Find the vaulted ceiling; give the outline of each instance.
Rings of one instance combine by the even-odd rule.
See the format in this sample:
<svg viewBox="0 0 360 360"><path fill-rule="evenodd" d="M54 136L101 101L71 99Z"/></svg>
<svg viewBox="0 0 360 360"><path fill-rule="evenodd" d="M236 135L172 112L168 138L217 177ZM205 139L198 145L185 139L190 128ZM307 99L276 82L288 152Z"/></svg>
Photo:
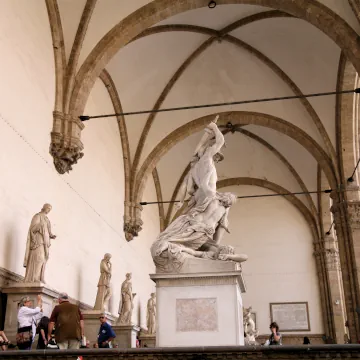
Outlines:
<svg viewBox="0 0 360 360"><path fill-rule="evenodd" d="M207 1L197 1L205 6L167 18L150 27L113 55L100 77L117 97L119 106L125 111L131 111L304 94L335 91L338 85L341 48L325 33L309 22L276 9L278 1L273 0L274 7L253 5L271 3L267 1L239 1L235 5L228 1L217 1L218 5L213 9L206 7ZM218 166L219 180L240 177L261 179L276 184L289 191L313 191L319 189L319 163L313 153L320 153L333 164L337 164L336 96L326 96L317 98L301 99L161 113L154 115L125 116L130 165L134 174L141 168L158 144L162 142L164 150L156 160L153 175L164 201L176 197L176 189L201 135L190 122L210 114L225 113L223 121L242 125L226 134L225 160ZM79 41L77 70L104 35L121 20L149 2L145 0L120 1L116 0L58 0L67 60ZM357 2L353 0L323 0L302 2L305 11L313 12L312 4L323 4L322 10L330 9L344 20L355 32L360 33L360 24L353 10ZM313 214L317 217L318 199L316 195L298 197ZM186 124L185 135L180 142L173 132ZM326 23L326 19L319 15L318 21ZM138 22L145 21L139 13ZM168 207L164 205L165 217ZM142 199L149 202L157 199Z"/></svg>

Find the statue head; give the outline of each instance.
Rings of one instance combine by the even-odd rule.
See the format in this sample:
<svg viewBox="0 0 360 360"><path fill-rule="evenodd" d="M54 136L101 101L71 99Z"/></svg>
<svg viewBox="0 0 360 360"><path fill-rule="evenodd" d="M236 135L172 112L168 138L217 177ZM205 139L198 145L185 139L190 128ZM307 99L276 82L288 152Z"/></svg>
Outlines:
<svg viewBox="0 0 360 360"><path fill-rule="evenodd" d="M41 212L45 212L43 213L47 214L51 211L52 207L50 204L46 203L47 204L44 204L41 210Z"/></svg>
<svg viewBox="0 0 360 360"><path fill-rule="evenodd" d="M106 253L104 256L105 261L106 260L110 260L112 256L110 253Z"/></svg>
<svg viewBox="0 0 360 360"><path fill-rule="evenodd" d="M126 279L129 280L131 279L132 275L131 273L126 273Z"/></svg>
<svg viewBox="0 0 360 360"><path fill-rule="evenodd" d="M213 157L214 162L219 163L217 162L221 162L224 158L224 155L220 152L216 153Z"/></svg>
<svg viewBox="0 0 360 360"><path fill-rule="evenodd" d="M237 199L236 195L229 192L219 193L218 191L216 195L217 197L217 198L223 206L227 208L232 206L232 205L236 203Z"/></svg>
<svg viewBox="0 0 360 360"><path fill-rule="evenodd" d="M156 294L155 293L151 293L151 297L153 300L156 296Z"/></svg>

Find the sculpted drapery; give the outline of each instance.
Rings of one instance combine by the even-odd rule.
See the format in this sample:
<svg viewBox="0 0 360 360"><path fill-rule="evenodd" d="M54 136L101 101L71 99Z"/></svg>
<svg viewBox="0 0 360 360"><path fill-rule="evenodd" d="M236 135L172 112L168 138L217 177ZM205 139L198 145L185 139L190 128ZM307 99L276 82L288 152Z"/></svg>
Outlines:
<svg viewBox="0 0 360 360"><path fill-rule="evenodd" d="M26 250L24 261L24 267L26 268L26 272L24 282L41 282L45 283L45 267L49 257L49 248L51 245L51 239L55 239L57 237L51 233L51 224L47 216L52 208L50 204L45 204L40 213L36 214L32 219L29 230L27 239Z"/></svg>
<svg viewBox="0 0 360 360"><path fill-rule="evenodd" d="M112 255L107 253L101 261L100 266L100 276L98 284L98 288L96 300L94 308L94 310L108 311L108 303L110 299L111 295L111 291L110 282L112 274L112 265L110 261Z"/></svg>

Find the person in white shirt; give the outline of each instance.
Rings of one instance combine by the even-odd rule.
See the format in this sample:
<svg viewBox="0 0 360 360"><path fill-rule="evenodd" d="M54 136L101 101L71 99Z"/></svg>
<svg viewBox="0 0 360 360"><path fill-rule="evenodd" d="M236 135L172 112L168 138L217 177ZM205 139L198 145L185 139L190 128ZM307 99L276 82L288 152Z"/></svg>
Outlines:
<svg viewBox="0 0 360 360"><path fill-rule="evenodd" d="M37 306L34 308L32 308L32 303L31 299L27 296L23 297L20 302L19 306L18 317L18 330L16 339L17 341L17 345L20 350L30 350L34 338L36 333L36 321L42 317L42 300L41 295L38 295L37 300Z"/></svg>

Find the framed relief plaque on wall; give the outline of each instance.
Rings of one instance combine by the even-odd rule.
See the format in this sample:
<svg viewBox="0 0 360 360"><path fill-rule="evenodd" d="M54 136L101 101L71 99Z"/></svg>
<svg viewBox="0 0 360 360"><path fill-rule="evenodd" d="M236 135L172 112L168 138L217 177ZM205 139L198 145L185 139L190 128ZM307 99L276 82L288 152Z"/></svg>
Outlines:
<svg viewBox="0 0 360 360"><path fill-rule="evenodd" d="M270 312L271 322L276 322L279 326L280 332L303 331L310 331L310 326L308 304L307 302L288 302L284 303L270 303Z"/></svg>

